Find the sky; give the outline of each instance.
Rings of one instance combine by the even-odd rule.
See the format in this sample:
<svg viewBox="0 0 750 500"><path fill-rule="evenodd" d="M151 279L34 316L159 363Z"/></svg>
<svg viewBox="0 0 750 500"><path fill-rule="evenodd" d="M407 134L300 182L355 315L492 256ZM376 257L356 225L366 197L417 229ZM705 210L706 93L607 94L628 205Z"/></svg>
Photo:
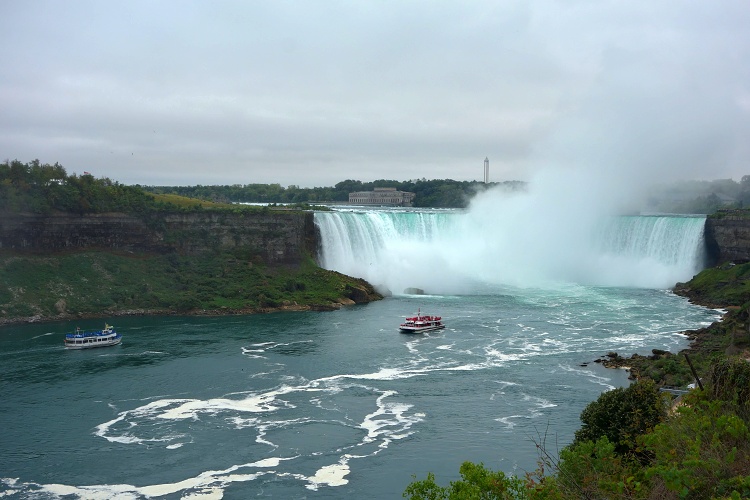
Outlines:
<svg viewBox="0 0 750 500"><path fill-rule="evenodd" d="M125 184L158 185L206 185L274 183L304 187L331 186L343 180L412 179L483 180L483 159L490 158L490 181L529 180L553 171L553 177L604 178L613 184L679 180L740 178L750 172L750 5L746 0L621 0L333 1L59 0L5 0L0 3L0 159L61 163L69 174L86 172Z"/></svg>

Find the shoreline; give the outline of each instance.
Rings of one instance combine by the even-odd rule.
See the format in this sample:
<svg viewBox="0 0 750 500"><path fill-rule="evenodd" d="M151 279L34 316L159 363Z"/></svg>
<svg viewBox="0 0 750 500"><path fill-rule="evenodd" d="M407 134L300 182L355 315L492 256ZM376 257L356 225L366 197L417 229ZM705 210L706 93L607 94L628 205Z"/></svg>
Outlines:
<svg viewBox="0 0 750 500"><path fill-rule="evenodd" d="M288 304L275 307L261 308L229 309L204 309L188 311L176 311L168 309L137 309L109 311L105 314L96 313L88 314L63 314L52 316L35 315L30 317L8 318L0 318L0 330L7 326L11 326L94 319L104 319L113 317L152 316L204 316L208 317L252 315L257 314L268 314L280 312L328 312L338 310L344 307L360 304L364 304L374 301L359 302L346 298L342 298L338 302L322 304Z"/></svg>
<svg viewBox="0 0 750 500"><path fill-rule="evenodd" d="M696 292L683 283L678 283L673 290L676 295L686 298L690 303L720 312L721 317L709 325L701 328L676 332L686 337L688 345L676 353L660 349L651 349L652 355L634 354L624 357L613 351L592 361L610 369L623 369L629 372L629 379L636 380L643 378L651 378L659 386L683 386L685 379L690 378L695 382L691 372L687 372L688 360L698 368L698 373L705 373L714 355L740 355L750 359L750 350L746 347L748 339L742 339L750 334L747 327L748 321L748 311L737 305L718 305L715 301L706 299L700 292ZM675 365L679 365L682 369L675 369Z"/></svg>

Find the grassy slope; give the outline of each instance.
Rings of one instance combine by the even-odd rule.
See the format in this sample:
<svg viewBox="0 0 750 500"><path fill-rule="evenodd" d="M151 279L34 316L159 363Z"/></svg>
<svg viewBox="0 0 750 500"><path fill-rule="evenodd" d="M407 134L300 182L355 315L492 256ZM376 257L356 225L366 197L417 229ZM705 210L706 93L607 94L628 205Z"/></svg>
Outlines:
<svg viewBox="0 0 750 500"><path fill-rule="evenodd" d="M122 314L147 313L212 314L264 312L281 309L332 309L343 303L364 302L380 298L366 282L319 268L310 258L297 267L268 267L258 258L248 260L227 254L196 257L175 255L121 255L104 252L82 252L59 255L36 256L0 254L0 323L45 319L61 319L84 316L98 317Z"/></svg>

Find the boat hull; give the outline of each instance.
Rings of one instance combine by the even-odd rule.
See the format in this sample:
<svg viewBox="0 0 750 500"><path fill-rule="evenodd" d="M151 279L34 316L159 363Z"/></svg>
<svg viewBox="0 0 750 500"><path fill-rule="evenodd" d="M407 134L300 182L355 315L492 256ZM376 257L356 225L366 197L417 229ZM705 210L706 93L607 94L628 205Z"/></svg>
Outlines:
<svg viewBox="0 0 750 500"><path fill-rule="evenodd" d="M110 324L105 324L105 328L101 330L87 332L77 327L75 332L70 334L66 334L64 341L65 347L69 349L84 349L113 346L121 343L122 339L122 335L116 332L114 328Z"/></svg>
<svg viewBox="0 0 750 500"><path fill-rule="evenodd" d="M427 326L400 326L400 333L421 333L443 329L445 328L445 325L431 325Z"/></svg>
<svg viewBox="0 0 750 500"><path fill-rule="evenodd" d="M400 324L399 327L400 332L405 333L421 333L438 330L445 328L441 316L425 315L421 314L421 308L415 316L406 318L405 322Z"/></svg>
<svg viewBox="0 0 750 500"><path fill-rule="evenodd" d="M107 347L116 345L121 344L122 338L119 334L118 336L111 339L107 339L101 340L97 342L91 341L87 342L77 343L74 341L68 341L66 338L65 345L66 349L85 349L103 347Z"/></svg>

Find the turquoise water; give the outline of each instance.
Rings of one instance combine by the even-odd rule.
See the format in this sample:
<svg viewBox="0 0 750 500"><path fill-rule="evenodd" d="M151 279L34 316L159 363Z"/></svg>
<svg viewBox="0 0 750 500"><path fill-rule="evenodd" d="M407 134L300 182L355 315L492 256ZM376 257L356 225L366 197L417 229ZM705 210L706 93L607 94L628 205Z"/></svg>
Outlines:
<svg viewBox="0 0 750 500"><path fill-rule="evenodd" d="M460 463L469 460L519 475L536 467L536 442L545 439L551 453L571 442L581 410L603 391L629 383L625 371L604 369L592 361L610 351L648 354L654 348L677 351L687 345L680 331L704 326L719 318L719 312L692 305L667 291L676 281L688 279L701 262L702 218L616 218L582 229L508 234L507 221L495 217L492 224L470 212L390 213L358 211L315 214L324 243L321 258L325 266L365 277L395 294L379 302L334 311L223 317L133 317L0 328L0 494L8 498L343 498L398 498L412 479L434 472L442 484L457 479ZM63 335L75 328L99 329L106 320L124 336L120 346L80 351L64 350ZM447 329L418 336L398 333L398 323L418 310L443 316ZM426 295L404 295L404 286L422 287ZM549 259L537 258L543 248Z"/></svg>
<svg viewBox="0 0 750 500"><path fill-rule="evenodd" d="M675 332L713 321L718 313L691 305L665 291L572 286L556 291L502 289L493 294L466 296L400 296L339 311L211 318L158 317L111 320L124 337L121 346L72 352L62 348L64 332L72 329L73 323L17 326L0 329L0 423L4 430L0 446L1 492L15 498L398 498L414 474L423 479L429 470L445 481L456 478L462 460L481 461L493 468L519 473L535 467L536 453L532 440L545 433L555 449L571 441L581 409L605 390L628 383L624 372L585 364L613 349L624 354L658 348L678 350L686 341ZM418 309L443 315L448 326L444 331L414 336L397 333L398 322ZM94 328L97 322L80 322L79 327Z"/></svg>

